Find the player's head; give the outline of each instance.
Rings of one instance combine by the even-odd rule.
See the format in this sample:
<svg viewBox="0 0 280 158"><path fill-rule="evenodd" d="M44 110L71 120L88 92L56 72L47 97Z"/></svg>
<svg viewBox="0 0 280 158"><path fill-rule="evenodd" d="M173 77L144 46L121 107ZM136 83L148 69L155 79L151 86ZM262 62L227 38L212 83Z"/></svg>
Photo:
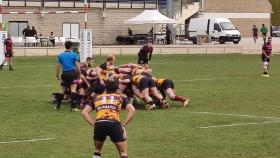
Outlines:
<svg viewBox="0 0 280 158"><path fill-rule="evenodd" d="M263 28L265 25L266 24L262 24Z"/></svg>
<svg viewBox="0 0 280 158"><path fill-rule="evenodd" d="M256 26L257 25L253 25L254 29Z"/></svg>
<svg viewBox="0 0 280 158"><path fill-rule="evenodd" d="M92 59L92 57L87 57L86 60L87 65L88 63L88 67L91 67Z"/></svg>
<svg viewBox="0 0 280 158"><path fill-rule="evenodd" d="M267 43L270 44L272 41L272 37L268 37Z"/></svg>
<svg viewBox="0 0 280 158"><path fill-rule="evenodd" d="M11 34L9 32L7 35L8 38L11 38Z"/></svg>
<svg viewBox="0 0 280 158"><path fill-rule="evenodd" d="M72 50L73 46L73 43L71 41L67 41L66 40L65 45L66 50Z"/></svg>
<svg viewBox="0 0 280 158"><path fill-rule="evenodd" d="M106 89L106 92L109 93L115 93L116 92L118 88L118 84L117 80L113 79L108 79L106 83L106 87L105 85Z"/></svg>
<svg viewBox="0 0 280 158"><path fill-rule="evenodd" d="M108 63L113 64L115 60L115 56L113 55L108 55L106 59L106 62L110 62Z"/></svg>

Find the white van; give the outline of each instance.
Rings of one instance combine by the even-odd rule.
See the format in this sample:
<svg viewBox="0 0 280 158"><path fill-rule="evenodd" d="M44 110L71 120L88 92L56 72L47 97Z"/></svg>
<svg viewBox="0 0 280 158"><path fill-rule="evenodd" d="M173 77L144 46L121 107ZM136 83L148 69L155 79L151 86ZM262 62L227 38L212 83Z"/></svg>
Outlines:
<svg viewBox="0 0 280 158"><path fill-rule="evenodd" d="M238 44L241 39L240 33L230 20L226 18L192 18L190 21L188 30L189 34L189 40L192 40L194 44L197 44L197 36L200 35L210 35L213 41L214 40L220 42L222 45L226 42L233 42L234 44Z"/></svg>

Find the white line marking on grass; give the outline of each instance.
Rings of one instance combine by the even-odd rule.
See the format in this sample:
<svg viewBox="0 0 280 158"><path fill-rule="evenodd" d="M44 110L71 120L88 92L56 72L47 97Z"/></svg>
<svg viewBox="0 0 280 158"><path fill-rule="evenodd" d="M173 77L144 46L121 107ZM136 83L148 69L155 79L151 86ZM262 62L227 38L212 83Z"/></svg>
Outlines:
<svg viewBox="0 0 280 158"><path fill-rule="evenodd" d="M203 114L218 115L228 116L241 117L246 117L255 118L270 119L280 120L280 118L276 117L259 116L249 115L234 114L226 113L222 113L208 112L192 112L190 113Z"/></svg>
<svg viewBox="0 0 280 158"><path fill-rule="evenodd" d="M212 78L198 79L183 80L179 80L179 81L184 82L188 82L201 81L205 81L220 80L235 79L245 79L250 77L222 77L220 78Z"/></svg>
<svg viewBox="0 0 280 158"><path fill-rule="evenodd" d="M252 123L243 123L235 124L223 125L209 126L202 127L198 127L196 128L204 129L215 128L230 127L240 126L251 125L267 124L276 123L280 123L280 121L265 121L267 122Z"/></svg>
<svg viewBox="0 0 280 158"><path fill-rule="evenodd" d="M57 139L55 138L42 138L40 139L34 139L22 140L8 141L0 142L0 144L6 144L17 143L30 142L43 141L47 141Z"/></svg>
<svg viewBox="0 0 280 158"><path fill-rule="evenodd" d="M23 88L36 87L48 87L59 86L57 85L26 85L22 86L16 86L4 87L0 87L0 89L4 89L17 88Z"/></svg>
<svg viewBox="0 0 280 158"><path fill-rule="evenodd" d="M23 66L15 66L15 68L26 68L39 67L55 67L55 64L51 65L39 65L35 66L37 65L33 65L27 66L29 65Z"/></svg>

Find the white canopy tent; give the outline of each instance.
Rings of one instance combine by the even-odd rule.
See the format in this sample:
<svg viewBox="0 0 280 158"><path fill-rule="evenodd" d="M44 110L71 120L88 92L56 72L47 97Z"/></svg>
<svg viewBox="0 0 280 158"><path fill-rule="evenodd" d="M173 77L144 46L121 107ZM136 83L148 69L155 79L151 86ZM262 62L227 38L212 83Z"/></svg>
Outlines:
<svg viewBox="0 0 280 158"><path fill-rule="evenodd" d="M157 10L145 10L140 14L133 18L124 21L125 24L171 24L175 23L175 20L173 19L171 19L163 15Z"/></svg>
<svg viewBox="0 0 280 158"><path fill-rule="evenodd" d="M134 25L145 24L152 24L154 29L153 28L154 33L152 34L155 34L155 24L174 24L175 22L175 20L167 17L162 14L157 10L146 10L144 11L135 17L132 18L124 21L124 24L130 24ZM154 40L154 35L153 37L153 42Z"/></svg>

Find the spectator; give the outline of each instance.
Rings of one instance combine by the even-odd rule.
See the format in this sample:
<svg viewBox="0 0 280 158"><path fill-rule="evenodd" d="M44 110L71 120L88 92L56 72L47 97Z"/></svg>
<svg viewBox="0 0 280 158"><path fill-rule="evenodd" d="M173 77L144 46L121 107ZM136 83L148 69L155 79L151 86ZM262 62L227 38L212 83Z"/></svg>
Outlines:
<svg viewBox="0 0 280 158"><path fill-rule="evenodd" d="M31 31L30 26L26 26L28 27L24 29L23 32L22 32L25 38L28 37L32 36L31 35Z"/></svg>
<svg viewBox="0 0 280 158"><path fill-rule="evenodd" d="M31 33L31 37L35 37L37 40L38 38L37 32L34 26L32 26Z"/></svg>
<svg viewBox="0 0 280 158"><path fill-rule="evenodd" d="M129 36L133 36L133 32L129 27L128 29L128 34Z"/></svg>
<svg viewBox="0 0 280 158"><path fill-rule="evenodd" d="M54 48L55 46L55 40L54 33L52 31L49 37L49 40L52 44Z"/></svg>
<svg viewBox="0 0 280 158"><path fill-rule="evenodd" d="M154 40L154 28L152 27L151 30L149 31L149 33L152 39L152 41ZM153 43L153 42L152 43Z"/></svg>
<svg viewBox="0 0 280 158"><path fill-rule="evenodd" d="M167 45L171 44L171 40L170 42L171 38L171 31L168 26L167 28L166 26L166 41Z"/></svg>

